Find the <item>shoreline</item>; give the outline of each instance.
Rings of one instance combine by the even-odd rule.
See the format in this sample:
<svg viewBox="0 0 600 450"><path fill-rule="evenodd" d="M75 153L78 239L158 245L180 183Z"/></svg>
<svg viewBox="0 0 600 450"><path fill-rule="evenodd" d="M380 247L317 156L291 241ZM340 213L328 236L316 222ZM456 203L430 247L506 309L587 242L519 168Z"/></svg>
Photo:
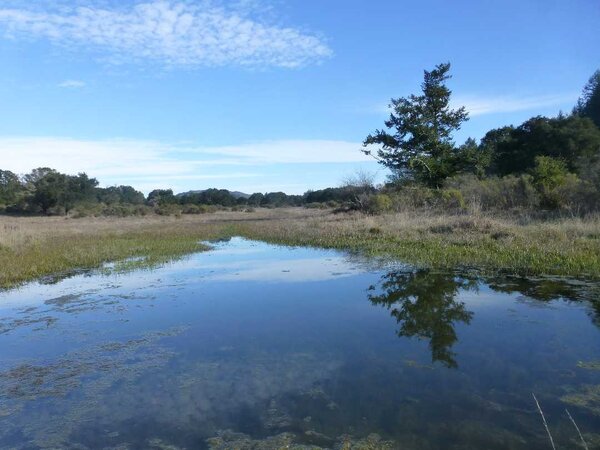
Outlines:
<svg viewBox="0 0 600 450"><path fill-rule="evenodd" d="M200 241L238 236L275 244L335 249L388 258L420 267L443 270L469 270L481 275L558 276L589 280L600 280L600 218L565 218L548 221L534 220L528 222L484 215L439 213L427 211L416 211L375 216L298 208L261 209L251 212L222 212L178 217L152 216L117 218L12 217L0 216L0 288L10 288L45 277L80 269L94 269L110 262L125 262L129 258L143 258L131 266L159 264L188 254L208 249Z"/></svg>

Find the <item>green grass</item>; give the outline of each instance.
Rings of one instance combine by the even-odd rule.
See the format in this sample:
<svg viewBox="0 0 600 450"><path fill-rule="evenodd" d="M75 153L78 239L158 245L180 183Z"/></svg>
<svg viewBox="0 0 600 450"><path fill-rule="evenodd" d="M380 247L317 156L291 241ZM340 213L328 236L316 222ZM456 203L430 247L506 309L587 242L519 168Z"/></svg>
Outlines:
<svg viewBox="0 0 600 450"><path fill-rule="evenodd" d="M284 245L307 246L336 249L348 250L371 256L385 256L423 267L443 269L460 269L471 270L483 273L502 272L524 275L557 275L587 278L598 278L600 274L600 265L597 246L592 247L579 246L561 251L546 249L527 242L499 243L484 239L464 243L446 242L438 238L430 237L419 239L386 236L346 235L326 237L304 236L280 236L257 230L250 230L242 226L236 234L250 238Z"/></svg>
<svg viewBox="0 0 600 450"><path fill-rule="evenodd" d="M522 224L488 217L402 214L374 217L301 210L277 210L252 213L222 213L180 218L73 219L45 218L0 218L0 287L13 287L23 282L51 275L67 274L78 269L102 267L104 263L136 257L141 259L120 264L119 269L159 264L207 248L200 241L237 235L282 245L307 246L345 250L369 256L384 256L423 267L452 270L458 269L490 274L501 272L523 275L557 275L600 280L600 220L567 219L553 222L535 222Z"/></svg>

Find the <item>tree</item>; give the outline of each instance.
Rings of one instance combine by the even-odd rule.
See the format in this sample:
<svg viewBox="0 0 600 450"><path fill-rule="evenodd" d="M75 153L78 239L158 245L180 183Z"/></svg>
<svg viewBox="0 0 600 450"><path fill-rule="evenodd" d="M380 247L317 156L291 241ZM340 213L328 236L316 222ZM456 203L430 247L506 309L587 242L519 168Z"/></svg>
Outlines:
<svg viewBox="0 0 600 450"><path fill-rule="evenodd" d="M86 173L80 173L76 176L71 176L67 175L65 178L65 186L59 201L67 213L79 203L96 201L96 188L99 182L94 178L89 178Z"/></svg>
<svg viewBox="0 0 600 450"><path fill-rule="evenodd" d="M131 204L136 205L142 205L145 200L144 194L142 192L138 191L131 186L122 186L117 187L120 195L120 199L121 203Z"/></svg>
<svg viewBox="0 0 600 450"><path fill-rule="evenodd" d="M0 170L0 207L9 207L15 205L23 194L24 188L18 176L10 171L4 170Z"/></svg>
<svg viewBox="0 0 600 450"><path fill-rule="evenodd" d="M247 204L251 206L260 206L264 198L264 194L260 193L253 193L248 199Z"/></svg>
<svg viewBox="0 0 600 450"><path fill-rule="evenodd" d="M422 95L411 95L406 98L391 99L390 107L391 111L390 118L384 123L387 129L392 130L391 134L385 130L377 130L363 141L364 153L373 154L367 146L374 145L380 146L375 157L383 165L392 170L394 174L403 178L411 177L432 187L440 187L444 179L455 174L460 170L461 156L452 139L452 133L460 128L461 124L469 118L464 106L453 111L449 105L451 90L444 84L449 78L450 63L438 64L434 70L424 72L424 80L421 86Z"/></svg>
<svg viewBox="0 0 600 450"><path fill-rule="evenodd" d="M484 178L492 160L492 153L487 149L478 145L474 138L469 138L458 149L460 165L459 164L461 171L475 174L480 179Z"/></svg>
<svg viewBox="0 0 600 450"><path fill-rule="evenodd" d="M97 197L100 202L110 205L119 203L123 204L142 205L145 201L144 194L136 190L130 186L122 186L113 186L106 188L97 189Z"/></svg>
<svg viewBox="0 0 600 450"><path fill-rule="evenodd" d="M492 165L494 173L502 176L510 174L526 173L534 168L536 156L546 156L562 159L570 171L576 171L582 159L595 158L600 152L600 130L587 118L575 116L549 118L541 116L537 116L528 120L516 128L506 127L488 132L482 141L492 152L493 161Z"/></svg>
<svg viewBox="0 0 600 450"><path fill-rule="evenodd" d="M47 215L53 208L62 209L67 213L80 202L91 202L96 200L96 187L98 183L96 179L88 177L86 173L81 173L76 176L72 176L60 173L52 169L43 168L35 170L25 178L33 184L34 192L33 199L33 203L38 207Z"/></svg>
<svg viewBox="0 0 600 450"><path fill-rule="evenodd" d="M600 70L597 70L592 76L584 87L581 95L573 111L574 114L582 117L586 117L591 119L597 127L600 127Z"/></svg>
<svg viewBox="0 0 600 450"><path fill-rule="evenodd" d="M148 194L147 201L149 205L154 207L159 206L163 206L169 204L173 204L177 203L177 199L174 195L172 189L157 189L152 191Z"/></svg>
<svg viewBox="0 0 600 450"><path fill-rule="evenodd" d="M44 214L48 214L51 209L60 205L61 197L65 190L66 184L66 175L60 173L52 169L43 168L34 170L28 180L33 183L35 191L33 198L33 203L41 209Z"/></svg>

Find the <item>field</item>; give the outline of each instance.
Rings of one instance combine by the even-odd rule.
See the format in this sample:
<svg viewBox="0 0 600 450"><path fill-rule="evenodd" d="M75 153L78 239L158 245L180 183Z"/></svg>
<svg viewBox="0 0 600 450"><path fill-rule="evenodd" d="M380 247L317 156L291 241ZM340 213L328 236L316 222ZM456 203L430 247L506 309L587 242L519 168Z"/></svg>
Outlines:
<svg viewBox="0 0 600 450"><path fill-rule="evenodd" d="M523 218L508 219L484 215L453 215L430 212L409 212L377 216L295 208L281 209L261 209L251 212L224 212L176 217L154 216L120 218L0 217L0 287L11 287L26 281L52 275L64 275L78 269L99 267L109 261L124 261L124 265L154 264L207 248L200 241L237 235L285 245L302 245L342 249L363 254L389 257L424 267L443 269L459 269L488 274L499 272L524 275L555 275L596 279L600 278L600 218L566 218L549 221L539 221Z"/></svg>

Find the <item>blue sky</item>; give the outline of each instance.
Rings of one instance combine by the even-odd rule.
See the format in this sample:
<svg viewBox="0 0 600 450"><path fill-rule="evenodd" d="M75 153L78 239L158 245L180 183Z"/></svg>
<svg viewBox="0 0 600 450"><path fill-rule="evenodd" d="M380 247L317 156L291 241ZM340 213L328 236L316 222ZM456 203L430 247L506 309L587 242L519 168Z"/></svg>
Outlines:
<svg viewBox="0 0 600 450"><path fill-rule="evenodd" d="M551 115L571 109L588 77L600 66L600 3L596 0L415 1L389 0L272 0L210 1L152 0L130 1L91 0L49 1L4 0L0 2L0 167L22 173L39 166L50 166L69 173L85 171L99 179L102 185L130 184L146 192L155 187L183 190L218 187L249 192L282 190L292 194L334 185L360 168L377 173L381 180L387 173L359 151L364 136L384 123L388 99L417 92L424 70L446 61L453 63L451 86L456 105L466 105L472 118L455 137L459 143L469 136L480 138L489 128L518 123L534 115Z"/></svg>

